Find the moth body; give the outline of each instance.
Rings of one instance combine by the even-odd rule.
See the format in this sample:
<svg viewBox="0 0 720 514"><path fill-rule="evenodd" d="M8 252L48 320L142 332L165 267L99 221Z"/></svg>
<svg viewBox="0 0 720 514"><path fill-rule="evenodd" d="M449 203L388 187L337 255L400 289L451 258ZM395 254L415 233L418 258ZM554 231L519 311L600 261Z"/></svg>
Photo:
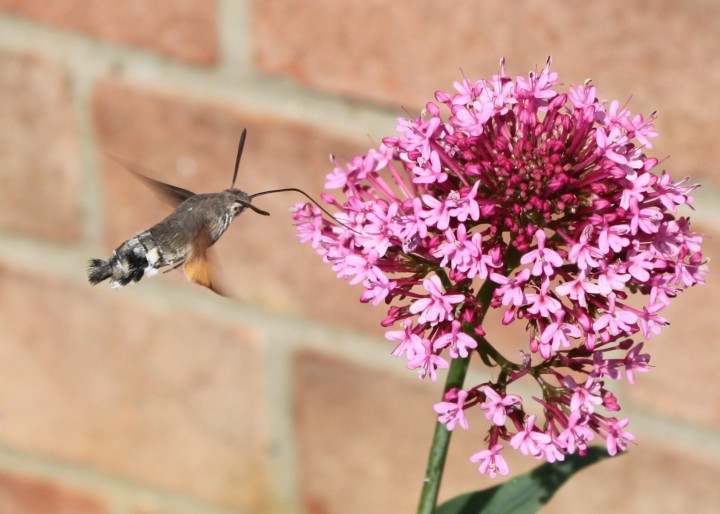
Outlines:
<svg viewBox="0 0 720 514"><path fill-rule="evenodd" d="M88 268L88 278L93 285L109 279L113 288L117 288L153 275L163 268L184 265L187 277L214 290L210 280L206 252L225 232L234 218L242 212L251 202L250 196L244 192L233 188L218 193L200 194L193 194L179 204L175 210L163 220L126 241L116 248L109 259L91 259Z"/></svg>

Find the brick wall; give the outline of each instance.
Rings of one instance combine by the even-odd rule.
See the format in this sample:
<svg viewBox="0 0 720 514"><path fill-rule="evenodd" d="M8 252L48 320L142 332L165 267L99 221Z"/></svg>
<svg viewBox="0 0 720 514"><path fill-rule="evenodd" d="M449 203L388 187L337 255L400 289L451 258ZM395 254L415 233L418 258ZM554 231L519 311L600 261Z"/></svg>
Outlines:
<svg viewBox="0 0 720 514"><path fill-rule="evenodd" d="M677 179L689 174L706 185L698 195L696 221L710 238L718 231L720 100L720 5L710 0L643 2L608 1L574 5L558 1L475 2L318 0L309 2L208 0L103 2L99 0L0 1L0 514L412 513L421 480L440 384L419 383L390 353L377 324L385 313L357 303L358 290L338 281L308 247L296 244L287 208L299 199L286 195L268 196L257 202L271 217L245 213L216 247L221 276L234 300L219 298L172 273L118 291L86 284L86 259L106 255L124 239L158 220L168 210L103 153L113 154L153 170L156 177L203 193L228 187L239 131L250 130L238 185L249 191L294 186L319 194L331 153L348 158L394 130L394 117L418 110L436 89L448 89L463 73L472 78L491 75L503 54L513 76L543 64L548 54L565 84L592 77L604 97L626 99L637 113L659 110L657 151ZM634 386L618 390L640 442L628 455L585 472L564 488L546 512L710 512L720 501L720 424L719 335L712 323L720 307L716 272L705 287L689 291L667 314L673 325L650 344L655 368ZM481 445L478 431L456 434L442 496L490 485L466 458ZM536 464L518 458L510 463L517 473ZM709 257L720 255L717 236L706 244Z"/></svg>

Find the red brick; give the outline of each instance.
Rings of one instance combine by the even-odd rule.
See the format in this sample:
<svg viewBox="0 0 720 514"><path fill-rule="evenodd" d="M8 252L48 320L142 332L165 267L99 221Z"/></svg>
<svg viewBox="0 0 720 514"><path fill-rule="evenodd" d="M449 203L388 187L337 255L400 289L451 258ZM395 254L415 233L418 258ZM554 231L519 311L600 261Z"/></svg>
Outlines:
<svg viewBox="0 0 720 514"><path fill-rule="evenodd" d="M0 117L4 127L0 134L0 206L0 228L13 232L64 241L76 239L79 235L80 170L78 153L77 124L72 105L73 95L71 82L64 69L35 55L0 51Z"/></svg>
<svg viewBox="0 0 720 514"><path fill-rule="evenodd" d="M632 96L629 108L640 113L661 112L657 125L663 137L656 146L659 157L674 156L670 164L680 177L688 173L719 177L720 147L714 142L720 130L720 97L714 93L720 88L720 76L712 71L720 68L720 57L716 35L720 30L720 3L709 1L694 2L691 6L670 0L629 4L623 0L587 3L578 9L558 0L546 2L456 2L450 7L434 0L398 1L387 3L326 0L301 4L288 0L252 3L256 67L269 74L287 76L301 83L322 90L403 107L414 112L433 98L434 90L452 90L452 83L464 76L475 79L495 74L500 57L506 56L510 75L524 74L545 62L547 55L553 56L554 66L564 84L578 83L592 76L601 98L617 98L623 103ZM638 37L638 27L642 27L642 37Z"/></svg>
<svg viewBox="0 0 720 514"><path fill-rule="evenodd" d="M714 265L720 258L720 237L710 234L703 243L703 254L710 258L710 273L706 276L707 284L689 289L674 299L672 305L661 313L670 323L659 336L651 338L643 347L652 357L650 363L653 367L648 373L638 375L636 385L626 387L626 395L644 408L670 416L681 418L691 422L710 425L720 428L720 390L717 386L717 364L720 360L720 340L715 322L720 311L720 277Z"/></svg>
<svg viewBox="0 0 720 514"><path fill-rule="evenodd" d="M64 488L61 485L34 478L15 476L5 472L0 472L0 512L10 514L103 514L108 512L103 503L98 499L82 492Z"/></svg>
<svg viewBox="0 0 720 514"><path fill-rule="evenodd" d="M0 437L1 443L33 453L71 461L153 486L250 511L262 510L267 500L269 478L266 463L267 423L263 391L265 367L260 341L261 336L241 327L220 324L196 314L162 304L147 303L130 296L84 285L74 286L46 277L17 273L3 268L0 295L0 333L4 334L0 351L0 403L4 419Z"/></svg>
<svg viewBox="0 0 720 514"><path fill-rule="evenodd" d="M308 352L297 357L294 383L302 496L307 512L314 514L394 513L415 511L435 418L431 405L437 400L441 385L420 383L412 379L406 380L350 363ZM720 478L720 468L712 459L683 454L651 443L638 434L641 444L632 447L628 455L602 462L583 471L566 484L543 512L556 513L577 512L579 504L586 512L705 512L704 506L719 504L720 492L714 485ZM455 430L449 452L441 494L441 502L462 493L487 488L502 482L478 474L468 457L482 448L487 422L479 415L470 418L470 431ZM509 449L505 454L514 476L536 467L540 463Z"/></svg>
<svg viewBox="0 0 720 514"><path fill-rule="evenodd" d="M155 178L198 192L215 192L230 186L238 137L243 127L248 127L248 137L237 183L238 188L251 192L286 187L299 187L318 197L330 166L328 156L331 152L348 157L362 150L360 146L300 124L292 124L266 117L259 118L226 106L145 90L130 84L105 82L95 93L94 110L99 144L103 150L150 169ZM289 207L305 199L293 192L259 197L255 203L273 214L268 218L248 211L237 219L214 248L223 286L233 296L275 311L327 320L334 323L366 328L377 327L384 314L381 308L362 307L357 300L362 290L335 279L335 275L307 245L300 245L294 234ZM105 198L108 252L124 240L162 219L170 211L152 193L108 158L104 163ZM184 281L179 272L172 274Z"/></svg>
<svg viewBox="0 0 720 514"><path fill-rule="evenodd" d="M122 2L108 2L101 0L66 0L50 2L26 2L22 0L0 0L0 9L65 29L76 30L97 37L151 50L158 53L197 64L208 65L218 62L217 0L185 0L170 2L159 0L130 0Z"/></svg>

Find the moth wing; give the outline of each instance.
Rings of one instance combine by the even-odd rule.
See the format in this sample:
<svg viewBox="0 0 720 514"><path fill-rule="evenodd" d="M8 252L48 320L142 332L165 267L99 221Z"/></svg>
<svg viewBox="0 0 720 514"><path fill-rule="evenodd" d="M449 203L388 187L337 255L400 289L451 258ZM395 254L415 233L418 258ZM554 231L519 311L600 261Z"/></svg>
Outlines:
<svg viewBox="0 0 720 514"><path fill-rule="evenodd" d="M203 230L194 238L191 249L184 263L183 271L188 279L203 286L208 288L217 294L223 296L227 296L217 286L213 281L211 273L211 265L209 260L208 251L210 244L210 238L207 230Z"/></svg>
<svg viewBox="0 0 720 514"><path fill-rule="evenodd" d="M145 170L141 167L109 154L105 154L110 158L117 162L136 177L146 184L151 189L164 201L174 207L176 207L190 197L195 196L194 192L153 179L140 172Z"/></svg>

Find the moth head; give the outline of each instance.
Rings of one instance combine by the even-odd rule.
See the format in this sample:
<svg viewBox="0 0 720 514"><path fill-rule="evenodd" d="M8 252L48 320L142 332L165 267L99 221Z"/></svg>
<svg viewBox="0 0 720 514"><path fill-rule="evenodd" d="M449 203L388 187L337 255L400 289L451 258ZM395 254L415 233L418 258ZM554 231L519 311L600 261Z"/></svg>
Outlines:
<svg viewBox="0 0 720 514"><path fill-rule="evenodd" d="M252 197L243 191L233 188L226 190L226 191L230 196L231 203L230 204L230 209L233 215L234 216L239 215L246 207L261 215L268 216L270 213L261 209L251 204Z"/></svg>

